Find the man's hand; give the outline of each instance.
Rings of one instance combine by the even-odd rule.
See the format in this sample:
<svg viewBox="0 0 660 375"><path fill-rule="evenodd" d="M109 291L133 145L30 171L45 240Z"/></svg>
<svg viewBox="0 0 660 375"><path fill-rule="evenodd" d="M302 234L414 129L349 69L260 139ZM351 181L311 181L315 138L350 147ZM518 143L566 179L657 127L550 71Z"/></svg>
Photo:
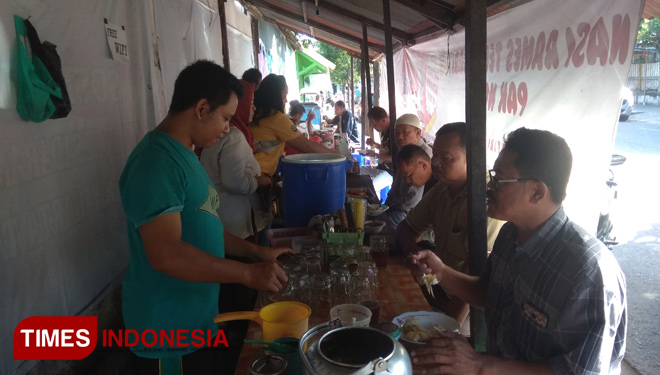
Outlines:
<svg viewBox="0 0 660 375"><path fill-rule="evenodd" d="M450 332L439 333L441 337L432 340L426 343L423 348L413 351L411 355L413 364L417 368L423 368L422 374L453 374L457 375L470 374L479 374L482 367L482 355L476 352L464 337L459 334Z"/></svg>
<svg viewBox="0 0 660 375"><path fill-rule="evenodd" d="M247 265L247 270L243 284L254 289L272 292L278 292L287 283L288 279L283 269L275 262L260 262Z"/></svg>
<svg viewBox="0 0 660 375"><path fill-rule="evenodd" d="M291 248L279 248L259 247L259 252L257 256L260 261L264 261L277 262L278 257L283 254L295 254Z"/></svg>
<svg viewBox="0 0 660 375"><path fill-rule="evenodd" d="M366 144L370 146L373 146L377 144L373 139L374 138L367 138L366 140Z"/></svg>
<svg viewBox="0 0 660 375"><path fill-rule="evenodd" d="M411 255L410 258L413 264L417 264L420 265L421 269L420 271L427 274L434 274L439 282L443 281L442 280L444 264L436 254L429 250L421 250L416 253Z"/></svg>

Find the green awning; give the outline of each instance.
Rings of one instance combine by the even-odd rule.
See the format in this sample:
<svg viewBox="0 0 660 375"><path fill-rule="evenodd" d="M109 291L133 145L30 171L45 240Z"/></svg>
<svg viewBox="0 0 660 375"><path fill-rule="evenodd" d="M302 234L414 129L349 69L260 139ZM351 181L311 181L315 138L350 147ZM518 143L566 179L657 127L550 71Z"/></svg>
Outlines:
<svg viewBox="0 0 660 375"><path fill-rule="evenodd" d="M297 76L300 89L304 87L309 75L316 74L324 74L335 68L335 64L331 62L316 52L310 51L307 52L295 51L295 56Z"/></svg>

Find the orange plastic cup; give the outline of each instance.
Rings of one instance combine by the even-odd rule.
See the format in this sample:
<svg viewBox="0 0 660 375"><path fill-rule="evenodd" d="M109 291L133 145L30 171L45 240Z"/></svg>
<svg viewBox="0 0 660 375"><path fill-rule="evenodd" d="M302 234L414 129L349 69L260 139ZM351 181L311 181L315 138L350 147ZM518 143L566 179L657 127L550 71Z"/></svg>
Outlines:
<svg viewBox="0 0 660 375"><path fill-rule="evenodd" d="M215 323L234 320L253 320L263 327L263 341L269 342L282 337L294 337L300 339L304 333L308 330L308 319L311 314L311 308L303 303L290 301L276 302L263 307L260 311L248 311L232 312L216 315L214 319Z"/></svg>

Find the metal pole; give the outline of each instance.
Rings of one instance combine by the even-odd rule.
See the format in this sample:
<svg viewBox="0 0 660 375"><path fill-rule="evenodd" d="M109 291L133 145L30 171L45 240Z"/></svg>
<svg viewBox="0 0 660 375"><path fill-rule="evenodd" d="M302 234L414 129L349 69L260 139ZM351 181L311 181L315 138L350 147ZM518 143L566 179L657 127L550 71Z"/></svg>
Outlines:
<svg viewBox="0 0 660 375"><path fill-rule="evenodd" d="M466 0L466 10L467 17L465 39L466 79L466 114L467 134L466 145L467 159L468 223L469 232L468 243L469 248L468 259L470 275L481 275L485 268L487 256L486 213L486 153L486 49L482 48L487 44L486 19L486 0ZM486 348L486 328L483 309L471 309L470 315L472 344L477 351L484 352Z"/></svg>
<svg viewBox="0 0 660 375"><path fill-rule="evenodd" d="M389 129L390 135L390 148L392 156L394 170L396 171L397 167L396 158L398 151L396 146L394 130L396 121L396 109L395 88L394 79L393 56L393 50L391 26L390 5L390 0L383 0L383 14L385 29L385 38L386 50L385 54L386 58L389 110L390 120L390 125Z"/></svg>

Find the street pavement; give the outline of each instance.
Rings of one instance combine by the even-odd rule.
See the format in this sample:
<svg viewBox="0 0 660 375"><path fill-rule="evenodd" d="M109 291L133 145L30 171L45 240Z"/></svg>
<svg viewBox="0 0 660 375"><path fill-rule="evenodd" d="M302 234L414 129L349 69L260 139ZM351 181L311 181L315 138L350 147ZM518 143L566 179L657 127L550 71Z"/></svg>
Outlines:
<svg viewBox="0 0 660 375"><path fill-rule="evenodd" d="M614 152L623 155L628 159L623 165L612 167L618 187L618 197L612 210L612 217L614 225L613 234L619 242L612 250L625 274L627 282L628 320L627 346L625 360L639 375L652 375L660 373L660 276L658 272L660 264L660 174L658 170L660 166L660 106L638 104L628 122L620 122L617 131Z"/></svg>

